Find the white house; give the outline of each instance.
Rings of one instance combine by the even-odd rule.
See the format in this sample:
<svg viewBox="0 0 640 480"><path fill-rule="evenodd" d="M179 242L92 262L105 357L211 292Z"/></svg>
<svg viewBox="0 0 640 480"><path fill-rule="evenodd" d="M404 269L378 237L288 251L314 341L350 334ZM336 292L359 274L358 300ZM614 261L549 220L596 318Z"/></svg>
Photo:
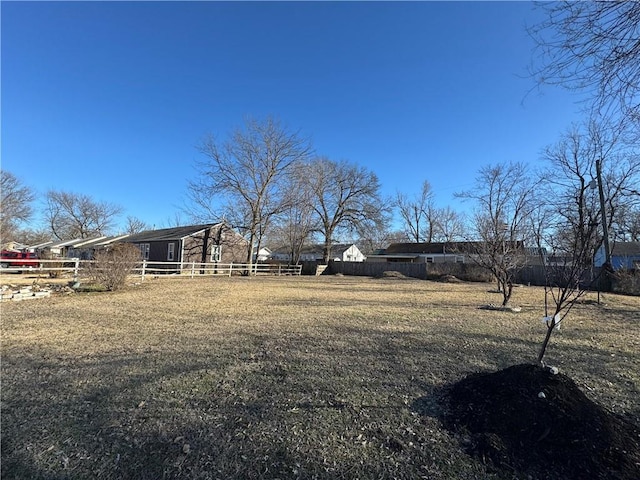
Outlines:
<svg viewBox="0 0 640 480"><path fill-rule="evenodd" d="M272 258L272 252L269 248L265 247L261 247L257 254L258 255L254 255L254 260L259 262L263 262L268 260Z"/></svg>
<svg viewBox="0 0 640 480"><path fill-rule="evenodd" d="M363 262L366 258L355 244L334 244L331 248L331 254L328 260L351 262ZM310 245L302 248L300 257L300 261L307 262L322 261L324 245ZM291 261L291 254L287 248L279 248L271 251L271 259L278 261L287 262Z"/></svg>

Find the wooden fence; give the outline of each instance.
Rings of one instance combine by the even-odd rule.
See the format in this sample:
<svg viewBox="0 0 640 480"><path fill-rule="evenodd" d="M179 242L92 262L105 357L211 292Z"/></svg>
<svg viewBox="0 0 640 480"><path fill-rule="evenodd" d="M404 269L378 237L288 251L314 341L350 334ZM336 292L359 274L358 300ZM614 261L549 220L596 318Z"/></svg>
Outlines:
<svg viewBox="0 0 640 480"><path fill-rule="evenodd" d="M168 278L178 276L192 278L199 276L217 276L250 275L254 276L269 275L273 276L296 275L301 275L302 265L289 266L280 264L206 263L191 262L187 263L173 262L158 262L140 261L133 270L132 275L140 277L141 281L150 276L157 278ZM87 268L93 261L89 260L81 260L77 258L63 258L50 260L39 259L40 267L17 267L2 268L1 273L29 273L46 275L50 277L71 276L75 282L86 276Z"/></svg>
<svg viewBox="0 0 640 480"><path fill-rule="evenodd" d="M326 274L336 274L377 277L382 276L384 272L395 271L409 277L424 279L437 279L444 275L453 275L465 281L475 281L492 282L491 274L474 264L465 264L443 263L436 264L426 263L394 262L338 262L330 261ZM584 287L590 290L607 291L630 295L640 295L640 270L624 271L618 271L608 277L601 274L600 268L594 267L583 272L581 283ZM544 266L525 266L516 274L515 283L527 285L544 286L548 281L548 275L554 275L561 284L563 275L562 267L555 267L545 270Z"/></svg>
<svg viewBox="0 0 640 480"><path fill-rule="evenodd" d="M261 275L281 276L288 275L301 275L302 265L265 264L261 263L254 264L236 263L206 263L192 262L188 263L172 262L152 262L144 261L135 269L135 273L140 276L143 281L149 275L159 278L175 275L189 276L191 278L198 276L221 276L244 275L260 276Z"/></svg>
<svg viewBox="0 0 640 480"><path fill-rule="evenodd" d="M492 276L483 269L474 264L450 263L437 263L387 262L344 262L330 261L327 273L348 275L377 277L382 276L385 272L394 271L403 274L404 276L426 280L439 278L444 275L454 275L459 278L466 281L492 281Z"/></svg>

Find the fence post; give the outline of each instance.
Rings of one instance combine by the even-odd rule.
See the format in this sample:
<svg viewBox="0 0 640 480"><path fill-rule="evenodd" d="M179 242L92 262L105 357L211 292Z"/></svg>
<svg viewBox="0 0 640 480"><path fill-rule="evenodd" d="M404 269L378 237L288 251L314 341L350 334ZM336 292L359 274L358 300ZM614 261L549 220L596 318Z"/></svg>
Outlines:
<svg viewBox="0 0 640 480"><path fill-rule="evenodd" d="M145 278L146 270L146 263L147 265L146 259L143 259L141 271L141 282L144 282Z"/></svg>
<svg viewBox="0 0 640 480"><path fill-rule="evenodd" d="M195 268L195 262L192 262L191 270L191 274L190 278L192 279L194 278Z"/></svg>
<svg viewBox="0 0 640 480"><path fill-rule="evenodd" d="M233 267L233 263L232 261L229 265L229 277L231 277Z"/></svg>
<svg viewBox="0 0 640 480"><path fill-rule="evenodd" d="M80 260L77 256L74 260L75 260L74 271L73 281L76 282L78 282L79 274L79 266Z"/></svg>

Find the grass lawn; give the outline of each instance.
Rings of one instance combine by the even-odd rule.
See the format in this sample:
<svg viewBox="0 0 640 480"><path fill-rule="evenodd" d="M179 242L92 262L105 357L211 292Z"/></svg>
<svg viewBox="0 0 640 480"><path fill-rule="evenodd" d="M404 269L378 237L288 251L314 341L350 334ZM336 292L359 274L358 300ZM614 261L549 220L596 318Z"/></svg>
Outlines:
<svg viewBox="0 0 640 480"><path fill-rule="evenodd" d="M498 370L517 363L534 362L545 332L543 288L525 287L515 289L513 303L522 306L520 314L477 309L479 305L501 301L489 284L451 284L402 279L319 277L167 279L153 280L112 293L81 293L38 300L2 303L2 479L276 479L303 478L505 479L519 477L495 471L464 452L464 439L442 428L439 390L471 372ZM587 301L575 307L559 333L553 335L546 360L576 381L589 398L640 425L640 298L605 294L602 306Z"/></svg>

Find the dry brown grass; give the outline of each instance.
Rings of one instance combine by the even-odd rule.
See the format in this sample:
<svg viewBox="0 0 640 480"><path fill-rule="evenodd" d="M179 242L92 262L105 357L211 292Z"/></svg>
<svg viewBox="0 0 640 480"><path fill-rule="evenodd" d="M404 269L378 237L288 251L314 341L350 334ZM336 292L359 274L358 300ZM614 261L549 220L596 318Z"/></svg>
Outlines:
<svg viewBox="0 0 640 480"><path fill-rule="evenodd" d="M477 309L480 305L498 302L498 294L490 293L491 285L438 283L414 280L341 277L276 277L270 278L161 279L113 293L89 293L2 305L2 478L426 478L462 479L515 477L489 470L464 453L456 437L442 428L439 416L438 389L472 372L493 370L535 359L543 334L543 290L532 286L516 289L513 301L523 307L518 314ZM578 304L559 334L553 337L546 360L573 378L591 399L640 424L640 298L605 294L606 305Z"/></svg>

